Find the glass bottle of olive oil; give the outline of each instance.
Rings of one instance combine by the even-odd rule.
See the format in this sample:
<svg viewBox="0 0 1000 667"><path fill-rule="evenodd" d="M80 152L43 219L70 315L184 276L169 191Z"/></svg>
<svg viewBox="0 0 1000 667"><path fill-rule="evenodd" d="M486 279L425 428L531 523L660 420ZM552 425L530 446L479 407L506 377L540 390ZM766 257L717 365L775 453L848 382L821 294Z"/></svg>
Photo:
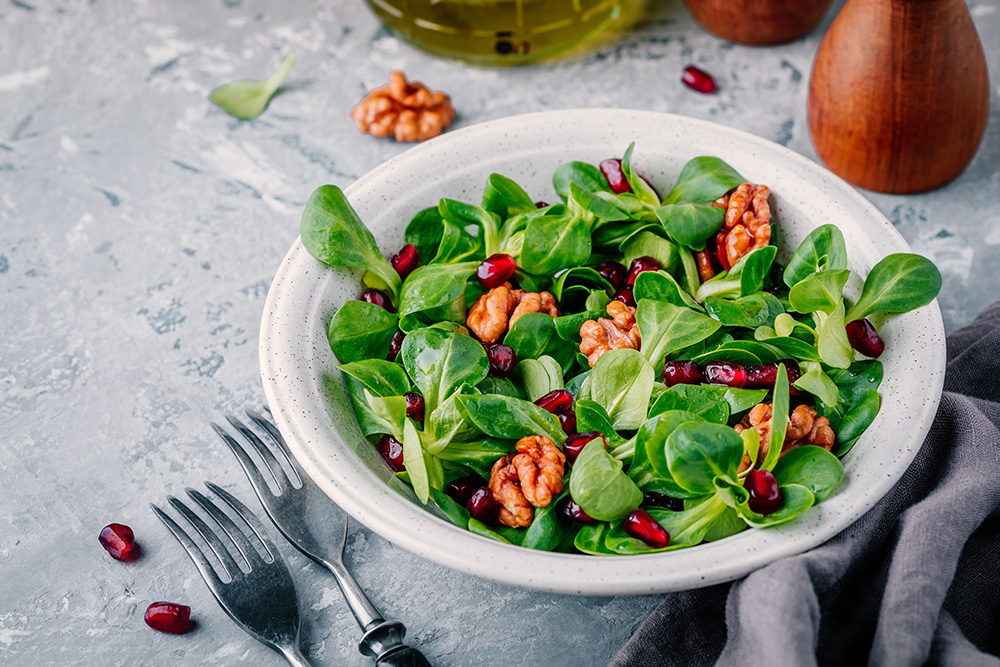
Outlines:
<svg viewBox="0 0 1000 667"><path fill-rule="evenodd" d="M401 37L434 54L456 58L477 64L494 65L519 64L548 56L582 42L605 28L618 16L620 0L365 0L377 16Z"/></svg>

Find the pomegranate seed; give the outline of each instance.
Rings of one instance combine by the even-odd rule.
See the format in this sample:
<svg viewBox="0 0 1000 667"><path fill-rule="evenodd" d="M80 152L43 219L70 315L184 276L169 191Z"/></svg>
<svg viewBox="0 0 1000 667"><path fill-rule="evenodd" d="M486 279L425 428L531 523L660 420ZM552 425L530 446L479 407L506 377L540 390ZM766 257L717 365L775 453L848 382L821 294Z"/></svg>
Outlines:
<svg viewBox="0 0 1000 667"><path fill-rule="evenodd" d="M743 366L726 361L712 361L705 365L704 370L705 377L709 383L719 385L734 387L745 387L747 379L747 371Z"/></svg>
<svg viewBox="0 0 1000 667"><path fill-rule="evenodd" d="M664 548L668 546L670 541L669 533L644 509L635 509L625 519L623 525L625 532L629 535L644 542L654 548Z"/></svg>
<svg viewBox="0 0 1000 667"><path fill-rule="evenodd" d="M604 175L612 191L616 194L620 194L632 192L630 185L622 170L622 161L616 158L613 158L602 161L599 165L599 169Z"/></svg>
<svg viewBox="0 0 1000 667"><path fill-rule="evenodd" d="M145 612L144 621L150 627L161 632L173 634L182 634L192 629L194 625L190 620L190 606L161 601L150 604Z"/></svg>
<svg viewBox="0 0 1000 667"><path fill-rule="evenodd" d="M535 206L539 209L548 207L550 205L546 202L540 200L535 202Z"/></svg>
<svg viewBox="0 0 1000 667"><path fill-rule="evenodd" d="M490 489L486 486L482 486L475 491L467 502L466 507L472 517L484 523L491 523L496 521L499 515L499 505L496 501Z"/></svg>
<svg viewBox="0 0 1000 667"><path fill-rule="evenodd" d="M398 355L405 336L402 331L398 330L394 333L390 342L389 351L386 359L389 361L395 361Z"/></svg>
<svg viewBox="0 0 1000 667"><path fill-rule="evenodd" d="M642 272L659 270L661 267L657 260L648 256L643 256L633 260L630 267L627 282L628 287L633 285L638 275Z"/></svg>
<svg viewBox="0 0 1000 667"><path fill-rule="evenodd" d="M783 495L773 474L766 470L751 470L747 475L743 485L749 493L748 507L753 511L759 514L769 514L779 509L783 503Z"/></svg>
<svg viewBox="0 0 1000 667"><path fill-rule="evenodd" d="M561 390L555 390L551 391L534 401L536 405L538 405L551 413L557 415L571 409L573 404L573 396L567 391L563 389Z"/></svg>
<svg viewBox="0 0 1000 667"><path fill-rule="evenodd" d="M389 296L384 292L380 290L372 288L368 288L362 294L359 300L379 306L391 313L395 313L396 311L392 305Z"/></svg>
<svg viewBox="0 0 1000 667"><path fill-rule="evenodd" d="M509 346L501 344L491 346L487 351L487 354L490 366L490 370L496 377L506 377L510 372L516 363L516 356L514 350Z"/></svg>
<svg viewBox="0 0 1000 667"><path fill-rule="evenodd" d="M517 267L516 263L510 255L499 253L491 256L482 262L477 269L476 273L476 277L479 283L483 288L488 290L502 285L508 281L513 275Z"/></svg>
<svg viewBox="0 0 1000 667"><path fill-rule="evenodd" d="M571 498L567 498L560 506L560 511L564 516L577 522L589 525L596 525L600 522L590 516L577 504Z"/></svg>
<svg viewBox="0 0 1000 667"><path fill-rule="evenodd" d="M566 411L558 414L557 416L564 432L569 435L577 434L577 420L575 412L571 410Z"/></svg>
<svg viewBox="0 0 1000 667"><path fill-rule="evenodd" d="M760 388L773 389L777 379L778 366L784 363L788 375L790 396L802 393L791 384L796 381L800 374L797 362L790 358L769 364L745 366L746 380L745 387L756 389Z"/></svg>
<svg viewBox="0 0 1000 667"><path fill-rule="evenodd" d="M572 463L576 460L583 448L590 442L596 438L600 438L605 449L607 449L607 443L604 435L600 432L594 431L589 432L575 433L567 437L563 445L563 451L567 458L567 462Z"/></svg>
<svg viewBox="0 0 1000 667"><path fill-rule="evenodd" d="M476 490L483 488L483 480L477 475L469 475L454 480L444 487L446 494L463 506L467 505Z"/></svg>
<svg viewBox="0 0 1000 667"><path fill-rule="evenodd" d="M693 66L687 66L683 71L682 78L682 82L691 89L704 94L708 94L714 92L717 87L714 78L706 72Z"/></svg>
<svg viewBox="0 0 1000 667"><path fill-rule="evenodd" d="M113 523L104 527L99 534L99 542L114 559L127 562L136 560L140 554L140 549L134 540L134 533L128 525Z"/></svg>
<svg viewBox="0 0 1000 667"><path fill-rule="evenodd" d="M420 261L419 254L414 246L408 243L401 248L396 254L391 257L390 262L399 275L401 280L405 280L410 273L420 265Z"/></svg>
<svg viewBox="0 0 1000 667"><path fill-rule="evenodd" d="M699 384L705 381L702 367L694 361L688 360L680 361L665 361L662 377L664 382L668 387L680 384Z"/></svg>
<svg viewBox="0 0 1000 667"><path fill-rule="evenodd" d="M603 278L609 282L616 291L625 288L629 271L620 263L611 261L598 264L594 268Z"/></svg>
<svg viewBox="0 0 1000 667"><path fill-rule="evenodd" d="M416 392L407 392L403 395L406 401L406 416L412 420L421 422L424 420L425 408L425 402L423 396Z"/></svg>
<svg viewBox="0 0 1000 667"><path fill-rule="evenodd" d="M642 504L645 506L659 507L678 512L683 510L683 500L678 498L672 497L659 492L643 492L644 499Z"/></svg>
<svg viewBox="0 0 1000 667"><path fill-rule="evenodd" d="M619 301L631 307L636 307L636 302L634 297L634 293L631 287L625 287L615 294L612 300Z"/></svg>
<svg viewBox="0 0 1000 667"><path fill-rule="evenodd" d="M846 332L851 345L856 350L867 357L874 358L880 357L885 348L885 343L873 326L867 319L859 319L851 322L846 325Z"/></svg>
<svg viewBox="0 0 1000 667"><path fill-rule="evenodd" d="M378 451L387 464L393 472L401 472L405 471L405 466L403 462L403 447L402 443L391 435L386 434L382 436L378 443Z"/></svg>

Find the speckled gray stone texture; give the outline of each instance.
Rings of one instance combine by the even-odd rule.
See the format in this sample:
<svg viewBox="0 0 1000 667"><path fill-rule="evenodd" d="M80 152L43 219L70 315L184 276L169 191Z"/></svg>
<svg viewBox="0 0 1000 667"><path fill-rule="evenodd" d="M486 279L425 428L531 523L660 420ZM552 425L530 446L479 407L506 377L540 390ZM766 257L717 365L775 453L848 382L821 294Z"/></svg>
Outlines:
<svg viewBox="0 0 1000 667"><path fill-rule="evenodd" d="M296 237L300 210L313 187L325 183L346 184L407 146L358 134L347 116L350 107L394 68L451 94L457 111L456 127L526 111L579 107L626 107L676 112L739 127L814 157L804 120L810 61L839 2L814 34L792 45L753 49L721 42L697 28L678 0L653 3L632 29L558 62L517 69L478 69L430 57L400 42L380 26L360 1L210 0L57 2L0 0L0 583L0 663L136 665L280 664L280 658L239 631L219 609L191 563L146 506L209 478L251 501L249 484L207 425L224 414L262 405L256 343L265 292L280 259ZM530 592L456 574L407 553L354 524L345 558L378 607L407 624L411 638L436 665L605 665L660 597L580 598ZM993 200L1000 182L1000 110L995 82L991 120L977 158L956 182L936 192L908 197L868 194L916 249L936 261L946 279L940 302L949 331L965 323L1000 294L1000 218ZM318 665L371 665L355 648L359 633L331 578L286 547L300 590L305 650ZM300 56L284 88L261 119L239 122L206 102L209 90L232 79L264 77L290 47ZM142 612L155 599L191 604L198 629L184 636L159 635L142 624ZM133 565L112 561L97 544L99 528L114 520L132 525L145 554ZM990 0L969 2L995 77L1000 70L1000 8ZM679 85L680 69L691 62L715 74L721 86L717 95L701 96Z"/></svg>

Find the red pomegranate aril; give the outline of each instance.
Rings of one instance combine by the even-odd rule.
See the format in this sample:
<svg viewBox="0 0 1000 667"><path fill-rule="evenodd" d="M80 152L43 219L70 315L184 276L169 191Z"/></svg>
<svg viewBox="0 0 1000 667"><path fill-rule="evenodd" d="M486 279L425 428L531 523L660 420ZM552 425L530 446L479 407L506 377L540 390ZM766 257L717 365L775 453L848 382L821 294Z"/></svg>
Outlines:
<svg viewBox="0 0 1000 667"><path fill-rule="evenodd" d="M150 627L161 632L173 634L182 634L192 629L194 624L190 620L190 614L191 610L189 606L169 602L159 601L149 605L144 616L145 623Z"/></svg>
<svg viewBox="0 0 1000 667"><path fill-rule="evenodd" d="M630 307L636 307L636 303L633 290L631 287L625 287L615 294L612 300L621 302Z"/></svg>
<svg viewBox="0 0 1000 667"><path fill-rule="evenodd" d="M581 523L589 525L596 525L600 522L590 516L576 503L571 498L567 498L561 505L560 511L563 515L572 520Z"/></svg>
<svg viewBox="0 0 1000 667"><path fill-rule="evenodd" d="M577 433L577 420L575 412L571 410L559 413L557 416L564 432L568 435L572 435Z"/></svg>
<svg viewBox="0 0 1000 667"><path fill-rule="evenodd" d="M745 387L754 389L759 388L773 388L777 378L778 364L766 364L764 365L756 365L746 366L746 382Z"/></svg>
<svg viewBox="0 0 1000 667"><path fill-rule="evenodd" d="M516 363L516 356L514 350L509 346L501 344L497 344L488 349L487 354L490 366L490 370L496 377L506 377L513 368Z"/></svg>
<svg viewBox="0 0 1000 667"><path fill-rule="evenodd" d="M557 415L571 409L573 404L573 396L567 391L563 389L551 391L534 401L536 405L541 407L553 414Z"/></svg>
<svg viewBox="0 0 1000 667"><path fill-rule="evenodd" d="M665 362L662 374L663 381L668 387L680 384L699 384L705 381L703 370L699 364L691 360L669 361Z"/></svg>
<svg viewBox="0 0 1000 667"><path fill-rule="evenodd" d="M477 475L470 475L453 480L445 488L445 493L462 506L466 506L473 495L477 490L483 487L483 480Z"/></svg>
<svg viewBox="0 0 1000 667"><path fill-rule="evenodd" d="M517 268L516 262L510 255L499 253L491 256L482 262L477 269L476 274L477 281L483 288L488 290L502 285L508 281L514 274Z"/></svg>
<svg viewBox="0 0 1000 667"><path fill-rule="evenodd" d="M535 206L539 209L548 207L550 205L546 202L541 200L535 202Z"/></svg>
<svg viewBox="0 0 1000 667"><path fill-rule="evenodd" d="M670 540L670 534L644 509L636 509L627 516L623 523L623 528L628 535L642 541L651 547L658 549L668 547Z"/></svg>
<svg viewBox="0 0 1000 667"><path fill-rule="evenodd" d="M743 486L749 493L748 507L754 512L764 515L772 513L781 508L783 504L783 495L773 474L766 470L751 470L747 475Z"/></svg>
<svg viewBox="0 0 1000 667"><path fill-rule="evenodd" d="M707 381L712 384L721 385L740 388L746 385L747 374L746 370L743 366L726 361L712 361L705 365L704 370L704 374Z"/></svg>
<svg viewBox="0 0 1000 667"><path fill-rule="evenodd" d="M885 348L885 343L871 323L866 319L859 319L851 322L846 325L846 330L849 341L852 347L859 352L864 355L871 358L876 358L880 356Z"/></svg>
<svg viewBox="0 0 1000 667"><path fill-rule="evenodd" d="M424 420L425 408L425 402L423 396L416 392L406 392L404 396L406 403L406 416L412 420L421 422Z"/></svg>
<svg viewBox="0 0 1000 667"><path fill-rule="evenodd" d="M408 243L401 248L397 253L390 258L390 263L399 275L401 280L405 281L408 275L420 265L419 253L413 245Z"/></svg>
<svg viewBox="0 0 1000 667"><path fill-rule="evenodd" d="M594 268L601 276L611 284L614 290L620 290L626 287L628 272L624 265L617 262L609 261L598 264Z"/></svg>
<svg viewBox="0 0 1000 667"><path fill-rule="evenodd" d="M466 507L472 517L484 523L493 523L498 519L500 508L493 495L491 490L487 487L483 486L476 490L467 502Z"/></svg>
<svg viewBox="0 0 1000 667"><path fill-rule="evenodd" d="M586 445L596 438L600 438L605 449L607 449L607 443L605 437L601 432L595 431L588 431L590 432L575 433L567 437L563 445L563 451L566 456L568 463L573 463Z"/></svg>
<svg viewBox="0 0 1000 667"><path fill-rule="evenodd" d="M99 534L99 541L112 558L121 561L127 562L136 560L140 554L140 549L134 540L134 533L128 525L113 523L104 527Z"/></svg>
<svg viewBox="0 0 1000 667"><path fill-rule="evenodd" d="M717 87L714 78L706 72L694 66L687 66L683 71L682 78L682 82L691 89L704 94L714 93Z"/></svg>
<svg viewBox="0 0 1000 667"><path fill-rule="evenodd" d="M683 500L678 498L672 497L659 492L644 492L642 505L648 507L658 507L678 512L683 510Z"/></svg>
<svg viewBox="0 0 1000 667"><path fill-rule="evenodd" d="M401 472L405 471L405 466L403 462L403 446L401 442L391 435L386 434L382 436L378 443L378 451L387 464L393 472Z"/></svg>
<svg viewBox="0 0 1000 667"><path fill-rule="evenodd" d="M627 281L628 286L634 285L636 279L639 274L646 271L656 271L661 268L660 264L654 257L644 256L633 260L630 266Z"/></svg>
<svg viewBox="0 0 1000 667"><path fill-rule="evenodd" d="M393 335L390 342L388 356L385 358L389 361L395 361L397 358L403 341L406 335L398 329Z"/></svg>
<svg viewBox="0 0 1000 667"><path fill-rule="evenodd" d="M602 161L599 165L599 169L604 175L612 191L616 194L620 194L632 192L632 189L622 169L622 161L616 158L613 158Z"/></svg>
<svg viewBox="0 0 1000 667"><path fill-rule="evenodd" d="M372 288L368 288L362 294L359 300L379 306L391 313L395 313L396 311L392 305L389 296L384 292L380 290Z"/></svg>

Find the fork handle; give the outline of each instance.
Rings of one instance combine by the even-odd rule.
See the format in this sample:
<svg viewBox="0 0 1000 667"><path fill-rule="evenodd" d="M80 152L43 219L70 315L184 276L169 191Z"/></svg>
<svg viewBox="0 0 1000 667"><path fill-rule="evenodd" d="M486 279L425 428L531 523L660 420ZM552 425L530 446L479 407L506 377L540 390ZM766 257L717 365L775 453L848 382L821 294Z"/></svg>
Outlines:
<svg viewBox="0 0 1000 667"><path fill-rule="evenodd" d="M406 646L385 656L376 662L377 667L431 667L426 658L417 650L411 647Z"/></svg>

